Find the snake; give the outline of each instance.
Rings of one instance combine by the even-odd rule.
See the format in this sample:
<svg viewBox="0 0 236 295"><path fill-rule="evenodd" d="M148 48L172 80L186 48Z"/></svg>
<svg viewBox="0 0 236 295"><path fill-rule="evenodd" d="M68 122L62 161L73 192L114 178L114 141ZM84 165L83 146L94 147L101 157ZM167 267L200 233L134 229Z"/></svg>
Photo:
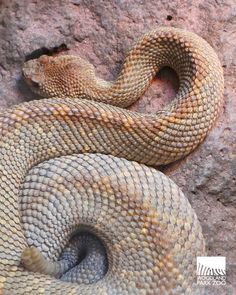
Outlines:
<svg viewBox="0 0 236 295"><path fill-rule="evenodd" d="M205 242L197 215L179 187L170 179L154 167L171 163L188 155L205 139L219 115L223 105L223 71L218 57L213 48L201 37L187 30L171 27L158 27L143 35L128 52L119 75L114 81L106 81L96 76L95 69L88 61L73 55L43 56L24 62L23 73L26 82L34 92L41 95L42 99L22 103L0 111L0 286L1 294L17 295L22 294L161 294L201 294L202 288L196 284L196 257L206 255ZM166 66L170 67L178 74L179 86L175 98L159 112L144 114L126 109L144 93L160 70Z"/></svg>

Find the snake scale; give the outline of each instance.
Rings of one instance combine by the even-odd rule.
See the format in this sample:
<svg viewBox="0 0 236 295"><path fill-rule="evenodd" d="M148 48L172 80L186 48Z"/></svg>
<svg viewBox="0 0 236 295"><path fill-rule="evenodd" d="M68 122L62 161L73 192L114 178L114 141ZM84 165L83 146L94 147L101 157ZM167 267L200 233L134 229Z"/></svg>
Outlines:
<svg viewBox="0 0 236 295"><path fill-rule="evenodd" d="M128 54L118 77L114 82L107 82L96 77L93 65L76 56L41 57L25 63L23 70L24 77L33 90L46 98L40 100L23 103L0 112L0 198L1 202L0 221L0 294L187 294L197 294L196 277L196 256L205 255L205 246L200 225L195 213L179 188L166 175L144 165L164 165L186 156L202 142L215 122L223 103L223 75L221 66L216 54L208 43L195 34L181 29L161 27L151 31L138 40ZM172 67L179 76L179 89L174 100L161 111L154 114L142 114L123 109L139 98L144 92L157 72L164 66Z"/></svg>

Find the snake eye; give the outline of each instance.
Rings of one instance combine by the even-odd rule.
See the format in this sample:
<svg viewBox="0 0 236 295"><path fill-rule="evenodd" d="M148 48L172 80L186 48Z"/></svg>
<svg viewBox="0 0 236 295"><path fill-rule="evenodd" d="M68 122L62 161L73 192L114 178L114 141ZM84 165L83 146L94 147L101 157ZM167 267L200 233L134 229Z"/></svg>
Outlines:
<svg viewBox="0 0 236 295"><path fill-rule="evenodd" d="M36 89L40 88L39 87L39 83L32 80L31 83L32 87Z"/></svg>

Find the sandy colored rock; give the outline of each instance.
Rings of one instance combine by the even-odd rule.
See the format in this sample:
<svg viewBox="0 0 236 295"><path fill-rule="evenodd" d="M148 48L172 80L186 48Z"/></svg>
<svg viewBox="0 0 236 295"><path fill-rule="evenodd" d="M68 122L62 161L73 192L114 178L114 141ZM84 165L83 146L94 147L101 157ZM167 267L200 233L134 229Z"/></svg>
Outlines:
<svg viewBox="0 0 236 295"><path fill-rule="evenodd" d="M236 294L236 183L236 99L235 95L236 75L236 50L235 46L236 32L236 13L234 0L212 0L156 1L152 0L148 1L49 1L4 1L0 2L0 108L5 108L17 103L37 98L27 87L22 80L21 73L21 68L24 61L32 57L36 57L44 53L59 54L77 54L87 59L95 65L98 75L106 79L115 79L121 68L125 54L138 37L148 30L160 25L175 26L191 30L203 37L213 46L218 54L224 68L225 82L225 106L218 122L205 141L197 150L185 159L162 169L181 187L189 199L201 222L208 249L210 255L227 257L227 287L210 287L208 294ZM152 84L143 98L131 108L144 112L153 112L159 109L173 98L177 89L177 80L174 73L164 70Z"/></svg>

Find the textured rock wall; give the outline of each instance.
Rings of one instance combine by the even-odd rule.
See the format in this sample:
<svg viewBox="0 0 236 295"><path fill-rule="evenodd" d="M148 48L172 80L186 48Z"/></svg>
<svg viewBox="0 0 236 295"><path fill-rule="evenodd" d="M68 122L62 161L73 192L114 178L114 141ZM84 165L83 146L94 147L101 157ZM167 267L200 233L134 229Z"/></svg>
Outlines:
<svg viewBox="0 0 236 295"><path fill-rule="evenodd" d="M219 288L213 287L209 289L209 294L236 294L236 175L236 101L235 97L236 73L236 8L234 0L203 0L145 1L137 0L125 1L121 0L107 1L86 0L82 1L26 1L0 1L0 108L5 108L17 103L37 98L31 93L22 80L21 75L21 66L26 58L36 57L43 53L61 53L78 54L88 60L95 65L98 75L106 79L114 79L120 70L125 54L128 49L139 36L150 29L160 25L175 26L194 31L206 39L217 51L224 67L225 79L225 106L217 124L203 144L193 153L184 160L164 168L165 172L182 188L195 210L202 225L207 244L209 255L222 255L227 257L227 286ZM166 103L172 99L176 91L176 77L172 72L162 71L143 98L131 108L144 112L158 110Z"/></svg>

